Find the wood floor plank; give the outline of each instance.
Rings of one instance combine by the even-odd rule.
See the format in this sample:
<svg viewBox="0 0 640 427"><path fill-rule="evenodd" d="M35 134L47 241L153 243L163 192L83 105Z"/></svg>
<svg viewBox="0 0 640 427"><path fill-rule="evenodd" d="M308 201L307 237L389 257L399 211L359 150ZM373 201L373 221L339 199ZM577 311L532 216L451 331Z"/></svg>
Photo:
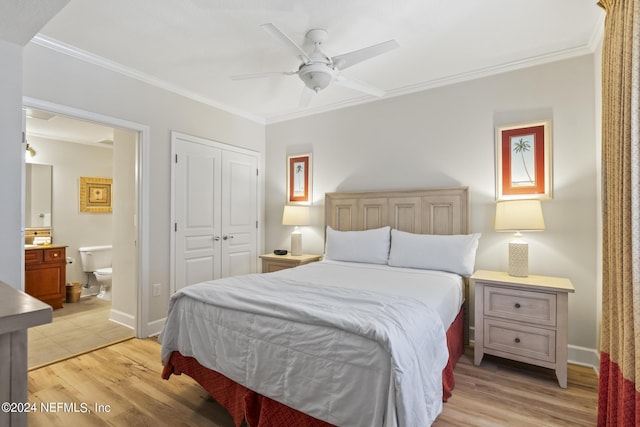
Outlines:
<svg viewBox="0 0 640 427"><path fill-rule="evenodd" d="M61 403L80 405L84 403L90 407L91 413L67 411L29 413L29 426L40 427L79 425L86 426L177 426L232 427L233 423L228 413L221 407L193 380L185 375L173 376L167 381L161 379L160 346L155 339L134 339L29 372L29 400L38 404ZM591 368L570 365L568 375L568 389L560 389L552 371L487 356L480 367L474 367L472 349L467 349L455 369L456 388L435 423L435 427L474 426L482 427L513 426L595 426L597 398L597 377ZM109 411L94 412L94 404L108 406Z"/></svg>
<svg viewBox="0 0 640 427"><path fill-rule="evenodd" d="M568 389L559 388L553 371L489 356L485 357L480 367L473 366L473 349L467 349L455 369L456 386L453 395L445 405L443 411L433 426L467 425L474 426L592 426L596 424L597 402L597 377L592 368L570 365L568 375Z"/></svg>

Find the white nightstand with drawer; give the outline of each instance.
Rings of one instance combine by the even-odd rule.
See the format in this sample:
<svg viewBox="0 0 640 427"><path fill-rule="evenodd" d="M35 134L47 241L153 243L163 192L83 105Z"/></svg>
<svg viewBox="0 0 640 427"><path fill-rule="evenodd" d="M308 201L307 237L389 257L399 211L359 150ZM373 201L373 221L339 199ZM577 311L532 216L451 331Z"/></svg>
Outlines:
<svg viewBox="0 0 640 427"><path fill-rule="evenodd" d="M477 271L471 277L471 281L475 286L475 330L474 361L475 365L481 364L484 353L554 369L560 386L567 388L567 341L568 319L568 293L575 291L570 279L541 276L515 277L505 272Z"/></svg>

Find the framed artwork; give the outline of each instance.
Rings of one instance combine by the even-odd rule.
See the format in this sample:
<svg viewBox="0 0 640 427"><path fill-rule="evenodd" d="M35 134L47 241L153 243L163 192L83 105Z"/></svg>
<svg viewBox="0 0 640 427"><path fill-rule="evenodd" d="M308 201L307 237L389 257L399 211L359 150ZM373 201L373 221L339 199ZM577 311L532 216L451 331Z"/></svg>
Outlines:
<svg viewBox="0 0 640 427"><path fill-rule="evenodd" d="M311 205L312 178L311 167L311 153L306 154L290 155L287 159L287 204L296 204Z"/></svg>
<svg viewBox="0 0 640 427"><path fill-rule="evenodd" d="M551 131L551 120L540 121L506 126L496 127L496 200L521 199L552 199Z"/></svg>
<svg viewBox="0 0 640 427"><path fill-rule="evenodd" d="M108 213L112 212L112 178L107 178L80 177L79 201L80 203L80 212L99 213Z"/></svg>

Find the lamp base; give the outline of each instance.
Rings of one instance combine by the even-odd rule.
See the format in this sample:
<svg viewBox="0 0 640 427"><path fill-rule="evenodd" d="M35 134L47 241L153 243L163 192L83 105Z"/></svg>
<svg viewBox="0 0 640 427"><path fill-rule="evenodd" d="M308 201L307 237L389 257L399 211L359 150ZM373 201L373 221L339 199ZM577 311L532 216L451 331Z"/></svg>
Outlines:
<svg viewBox="0 0 640 427"><path fill-rule="evenodd" d="M299 256L302 255L302 236L300 232L296 232L294 231L291 235L291 255L295 256Z"/></svg>
<svg viewBox="0 0 640 427"><path fill-rule="evenodd" d="M514 241L509 243L509 261L508 274L517 277L528 277L528 243L520 241L518 242Z"/></svg>

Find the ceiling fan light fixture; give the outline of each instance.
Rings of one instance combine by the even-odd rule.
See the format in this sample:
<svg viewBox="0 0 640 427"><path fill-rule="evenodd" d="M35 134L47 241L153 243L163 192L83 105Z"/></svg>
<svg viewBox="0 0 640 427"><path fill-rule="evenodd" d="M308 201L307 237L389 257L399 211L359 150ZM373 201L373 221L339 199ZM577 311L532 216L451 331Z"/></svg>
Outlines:
<svg viewBox="0 0 640 427"><path fill-rule="evenodd" d="M315 64L303 65L298 72L299 76L306 86L316 92L326 88L331 82L333 78L333 71L326 64L319 64Z"/></svg>
<svg viewBox="0 0 640 427"><path fill-rule="evenodd" d="M374 96L380 97L384 96L385 92L366 83L341 75L342 70L399 47L395 39L339 55L331 57L322 52L321 47L328 38L327 30L317 28L309 30L306 34L306 40L314 45L313 50L308 53L276 26L271 23L261 25L261 27L302 62L295 72L273 72L231 76L231 80L239 80L264 77L281 74L288 75L297 74L305 85L302 94L299 107L303 108L308 106L312 95L326 88L334 82L339 85Z"/></svg>

